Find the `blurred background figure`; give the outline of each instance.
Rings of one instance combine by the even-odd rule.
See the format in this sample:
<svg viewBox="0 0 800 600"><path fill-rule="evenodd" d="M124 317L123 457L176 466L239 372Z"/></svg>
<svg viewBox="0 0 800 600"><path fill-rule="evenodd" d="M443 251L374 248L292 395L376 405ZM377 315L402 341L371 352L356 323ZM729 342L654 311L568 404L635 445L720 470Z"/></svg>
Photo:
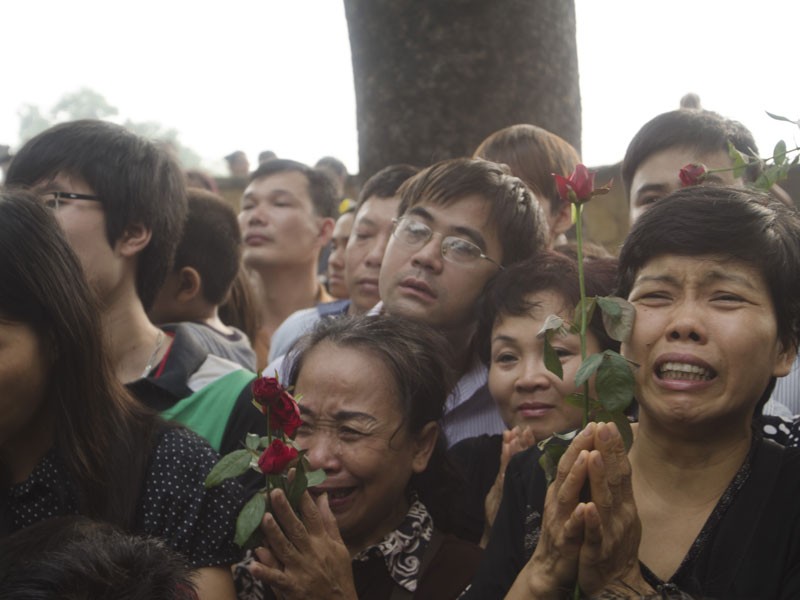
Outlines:
<svg viewBox="0 0 800 600"><path fill-rule="evenodd" d="M216 182L212 176L198 169L190 169L185 171L185 174L188 188L195 188L209 191L215 194L220 193Z"/></svg>
<svg viewBox="0 0 800 600"><path fill-rule="evenodd" d="M258 161L259 165L270 160L277 158L276 153L270 150L266 150L259 153L258 157Z"/></svg>
<svg viewBox="0 0 800 600"><path fill-rule="evenodd" d="M337 220L334 227L331 245L331 251L328 257L327 268L327 284L329 293L335 298L344 299L349 297L345 275L345 252L353 225L355 214L355 205L342 213Z"/></svg>
<svg viewBox="0 0 800 600"><path fill-rule="evenodd" d="M321 171L331 178L336 190L337 197L340 201L345 198L348 179L349 175L346 167L342 161L332 156L326 156L319 159L315 165L315 169Z"/></svg>
<svg viewBox="0 0 800 600"><path fill-rule="evenodd" d="M230 176L236 178L246 178L249 174L249 162L245 153L241 150L237 150L225 157L228 165Z"/></svg>

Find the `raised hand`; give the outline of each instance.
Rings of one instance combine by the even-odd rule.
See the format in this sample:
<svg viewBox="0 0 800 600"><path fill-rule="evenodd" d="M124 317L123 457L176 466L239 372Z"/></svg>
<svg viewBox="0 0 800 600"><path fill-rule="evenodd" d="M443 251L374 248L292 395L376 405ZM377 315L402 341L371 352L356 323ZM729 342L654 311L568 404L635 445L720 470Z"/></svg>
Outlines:
<svg viewBox="0 0 800 600"><path fill-rule="evenodd" d="M326 494L321 495L315 503L307 491L303 494L300 504L301 520L293 511L284 493L280 490L273 490L270 496L271 506L274 514L265 514L261 527L266 546L255 551L258 562L253 562L249 567L251 573L273 589L279 597L288 600L301 600L328 599L357 600L353 581L350 554L341 537L334 517L329 508Z"/></svg>
<svg viewBox="0 0 800 600"><path fill-rule="evenodd" d="M486 547L502 497L506 469L510 460L515 454L532 446L536 441L531 430L527 427L517 426L509 430L503 431L499 472L485 499L485 522L483 535L480 542L481 547Z"/></svg>

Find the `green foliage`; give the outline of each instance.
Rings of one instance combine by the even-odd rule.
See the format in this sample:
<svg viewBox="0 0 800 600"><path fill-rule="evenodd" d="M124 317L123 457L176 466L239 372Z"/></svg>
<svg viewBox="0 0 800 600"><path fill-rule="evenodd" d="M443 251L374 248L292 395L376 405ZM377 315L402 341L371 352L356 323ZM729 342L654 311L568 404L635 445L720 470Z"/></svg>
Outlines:
<svg viewBox="0 0 800 600"><path fill-rule="evenodd" d="M603 354L592 354L583 361L575 376L575 385L579 387L586 383L599 367L603 359Z"/></svg>
<svg viewBox="0 0 800 600"><path fill-rule="evenodd" d="M548 332L544 340L544 359L545 367L559 378L563 380L563 368L559 357L557 353L550 342L551 332Z"/></svg>
<svg viewBox="0 0 800 600"><path fill-rule="evenodd" d="M611 413L624 411L630 404L633 398L635 384L634 375L627 360L619 354L611 350L606 350L602 355L602 359L597 369L595 385L599 401L604 410Z"/></svg>
<svg viewBox="0 0 800 600"><path fill-rule="evenodd" d="M220 484L227 479L240 476L246 472L250 466L251 461L254 455L249 449L241 449L230 453L222 458L213 468L205 480L205 487L210 488Z"/></svg>
<svg viewBox="0 0 800 600"><path fill-rule="evenodd" d="M266 510L266 503L265 496L263 491L258 491L250 498L241 511L237 518L234 542L242 548L259 526Z"/></svg>
<svg viewBox="0 0 800 600"><path fill-rule="evenodd" d="M19 139L23 143L52 126L58 123L80 119L100 119L111 120L119 114L118 108L108 102L104 96L91 88L84 87L76 91L65 93L53 106L49 111L44 111L38 106L29 104L22 107L18 113L20 121L19 128ZM127 119L122 125L137 134L165 145L185 168L198 167L201 162L200 156L191 149L183 145L179 140L179 132L173 128L167 128L155 121L136 122Z"/></svg>
<svg viewBox="0 0 800 600"><path fill-rule="evenodd" d="M635 318L635 309L632 304L623 298L615 297L596 297L597 305L601 308L604 327L609 336L613 339L620 342L626 342L630 337L632 331Z"/></svg>
<svg viewBox="0 0 800 600"><path fill-rule="evenodd" d="M784 140L779 140L776 144L770 157L764 159L754 155L747 155L734 148L732 144L728 143L728 152L733 164L732 169L711 169L708 173L732 170L734 177L739 178L743 176L750 165L759 165L760 174L752 184L755 188L767 191L775 185L788 177L789 170L797 164L800 158L800 146L788 149ZM770 117L776 120L787 122L800 127L800 120L794 121L788 118L767 112ZM789 154L794 154L793 158L789 160Z"/></svg>
<svg viewBox="0 0 800 600"><path fill-rule="evenodd" d="M246 448L254 451L258 449L260 444L261 438L256 434L249 433L246 435L245 444Z"/></svg>

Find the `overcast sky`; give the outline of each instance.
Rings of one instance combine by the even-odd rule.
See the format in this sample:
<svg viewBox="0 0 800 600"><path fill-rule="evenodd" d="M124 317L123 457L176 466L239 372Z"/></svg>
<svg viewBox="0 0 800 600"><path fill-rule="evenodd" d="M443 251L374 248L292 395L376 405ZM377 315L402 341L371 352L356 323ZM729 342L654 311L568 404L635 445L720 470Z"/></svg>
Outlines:
<svg viewBox="0 0 800 600"><path fill-rule="evenodd" d="M4 50L3 84L0 88L0 144L18 144L18 109L29 102L47 110L63 95L88 85L120 110L120 119L151 120L179 130L181 141L203 156L206 168L223 173L222 156L238 148L247 152L253 164L261 149L311 163L327 153L340 157L354 173L358 166L355 106L348 38L342 2L335 0L233 0L191 3L149 0L110 4L96 0L0 2L0 35ZM754 133L763 154L769 154L777 139L796 140L798 129L771 120L764 111L800 118L800 81L797 58L800 1L766 0L756 4L742 0L576 0L580 77L583 111L583 159L590 166L619 161L632 134L653 115L676 108L679 98L689 90L700 94L704 106L744 122Z"/></svg>

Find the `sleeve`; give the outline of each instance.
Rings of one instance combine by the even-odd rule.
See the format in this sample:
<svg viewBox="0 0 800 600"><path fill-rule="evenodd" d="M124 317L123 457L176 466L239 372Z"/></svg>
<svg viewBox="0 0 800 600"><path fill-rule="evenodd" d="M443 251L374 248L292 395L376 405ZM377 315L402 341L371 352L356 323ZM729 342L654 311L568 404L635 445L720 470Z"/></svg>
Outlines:
<svg viewBox="0 0 800 600"><path fill-rule="evenodd" d="M532 485L533 469L538 467L538 449L533 447L513 457L507 468L502 499L483 558L470 588L463 598L468 599L503 598L512 585L528 558L525 546L526 537L530 537L534 548L538 533L544 497L538 498L534 492L539 488Z"/></svg>
<svg viewBox="0 0 800 600"><path fill-rule="evenodd" d="M464 488L454 508L459 526L458 532L459 537L475 543L479 542L482 536L485 524L485 499L495 480L499 471L502 437L483 435L475 438L467 438L457 443L448 450L448 454L463 481Z"/></svg>
<svg viewBox="0 0 800 600"><path fill-rule="evenodd" d="M239 395L228 420L220 446L220 454L224 456L233 451L243 448L247 433L254 433L262 436L267 435L266 419L260 410L253 405L252 400L251 382L249 382L239 390Z"/></svg>
<svg viewBox="0 0 800 600"><path fill-rule="evenodd" d="M214 488L205 489L204 480L219 457L203 438L184 428L173 428L163 434L156 448L149 468L139 512L139 530L162 540L171 548L185 557L192 569L233 564L242 558L243 552L234 543L235 522L244 499L243 489L237 481L229 480Z"/></svg>

